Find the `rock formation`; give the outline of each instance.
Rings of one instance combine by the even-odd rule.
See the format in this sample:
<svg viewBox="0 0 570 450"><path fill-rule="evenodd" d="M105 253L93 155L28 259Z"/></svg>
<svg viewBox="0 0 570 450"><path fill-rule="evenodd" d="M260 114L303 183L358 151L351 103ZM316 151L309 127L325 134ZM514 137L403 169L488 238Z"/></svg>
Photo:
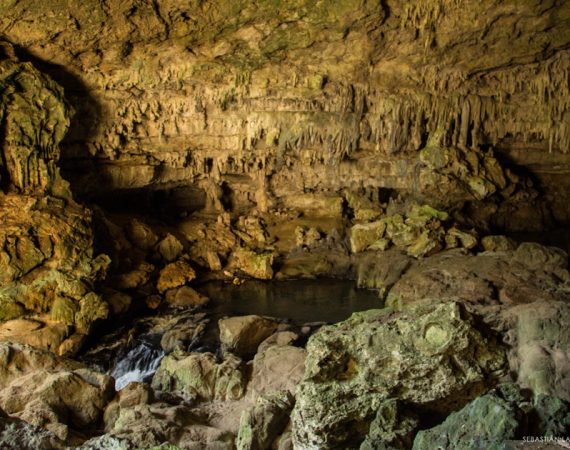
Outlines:
<svg viewBox="0 0 570 450"><path fill-rule="evenodd" d="M3 54L0 64L0 81L2 89L0 99L2 175L0 246L0 316L3 321L34 313L38 320L8 322L3 328L2 335L63 353L72 353L78 349L77 343L88 333L93 322L107 317L108 306L93 290L95 282L104 276L110 260L104 255L95 256L91 212L74 202L67 183L60 175L57 165L60 155L59 145L68 128L71 114L61 87L28 63L20 62L14 54L14 48L6 43L2 43Z"/></svg>
<svg viewBox="0 0 570 450"><path fill-rule="evenodd" d="M564 436L569 433L568 404L570 397L568 338L570 287L567 252L570 248L570 2L563 0L335 0L187 0L62 1L2 0L0 12L0 448L129 449L133 448L294 449L360 448L364 449L485 448L530 434ZM378 293L378 309L357 313L337 324L294 323L285 317L223 316L216 293L204 295L203 283L224 281L227 290L252 278L267 281L320 277L346 278ZM78 355L82 363L60 357Z"/></svg>

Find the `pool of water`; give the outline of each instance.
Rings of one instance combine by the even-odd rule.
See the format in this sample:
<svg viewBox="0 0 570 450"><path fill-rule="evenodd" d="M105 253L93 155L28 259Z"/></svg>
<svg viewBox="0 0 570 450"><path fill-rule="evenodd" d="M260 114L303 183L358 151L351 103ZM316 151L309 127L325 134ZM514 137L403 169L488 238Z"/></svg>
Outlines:
<svg viewBox="0 0 570 450"><path fill-rule="evenodd" d="M331 279L316 279L314 280L297 280L265 282L261 281L246 281L238 286L229 283L219 282L211 282L203 285L198 289L210 298L211 302L207 308L217 316L222 315L232 316L253 314L269 316L285 319L290 319L293 323L300 324L314 322L324 322L333 323L347 319L353 312L379 308L384 306L376 291L356 288L355 281Z"/></svg>

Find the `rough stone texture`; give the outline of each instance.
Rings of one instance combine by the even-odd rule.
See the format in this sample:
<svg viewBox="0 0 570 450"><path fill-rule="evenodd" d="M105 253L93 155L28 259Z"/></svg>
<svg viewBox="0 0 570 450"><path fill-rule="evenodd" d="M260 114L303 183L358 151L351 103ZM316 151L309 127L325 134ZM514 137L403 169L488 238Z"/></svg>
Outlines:
<svg viewBox="0 0 570 450"><path fill-rule="evenodd" d="M52 433L46 430L15 418L7 417L3 415L0 419L0 448L7 450L59 450L64 448L63 442Z"/></svg>
<svg viewBox="0 0 570 450"><path fill-rule="evenodd" d="M221 450L233 450L233 435L229 433L211 426L201 417L186 406L169 404L155 400L149 392L149 388L141 384L132 383L110 404L105 413L105 428L106 434L88 441L80 448L85 449L101 450L122 449L128 450L158 448L181 448L195 450L206 448Z"/></svg>
<svg viewBox="0 0 570 450"><path fill-rule="evenodd" d="M501 448L508 450L516 448L507 441L520 440L525 436L560 438L566 437L570 426L570 411L568 405L558 398L539 396L533 402L526 399L516 385L509 384L499 386L496 390L476 399L459 411L451 414L443 423L431 429L419 432L414 440L413 449L420 450L431 448L462 449L478 449Z"/></svg>
<svg viewBox="0 0 570 450"><path fill-rule="evenodd" d="M241 360L234 356L229 355L224 361L218 363L214 355L210 353L194 353L186 354L182 352L175 352L162 359L160 366L153 378L152 385L155 389L178 393L190 399L207 400L236 400L242 397L245 391L246 381L241 366Z"/></svg>
<svg viewBox="0 0 570 450"><path fill-rule="evenodd" d="M383 402L378 409L375 417L371 424L365 439L360 446L360 450L377 450L406 449L411 447L413 435L420 421L412 414L404 412L402 407L398 405L398 400L390 399Z"/></svg>
<svg viewBox="0 0 570 450"><path fill-rule="evenodd" d="M497 395L488 394L476 399L461 410L448 416L444 423L432 429L419 432L415 439L413 448L417 450L421 449L442 447L452 449L485 449L516 438L520 420L522 415L516 404L513 404Z"/></svg>
<svg viewBox="0 0 570 450"><path fill-rule="evenodd" d="M279 391L287 391L294 394L298 384L303 377L305 365L306 352L304 349L287 345L275 345L259 351L255 356L253 360L253 366L251 380L248 386L248 391L255 395L272 394Z"/></svg>
<svg viewBox="0 0 570 450"><path fill-rule="evenodd" d="M103 410L113 393L113 385L112 378L87 368L81 364L70 360L60 359L48 352L37 350L31 347L18 344L2 343L0 347L0 407L10 415L37 426L43 427L52 432L61 440L71 438L70 433L75 430L84 432L95 427L102 415Z"/></svg>
<svg viewBox="0 0 570 450"><path fill-rule="evenodd" d="M194 270L187 261L181 260L167 265L161 270L157 284L157 289L162 293L170 289L177 288L195 279L196 275Z"/></svg>
<svg viewBox="0 0 570 450"><path fill-rule="evenodd" d="M265 397L258 397L254 406L245 411L242 415L240 421L240 426L236 441L236 448L239 450L264 450L269 448L276 437L280 435L289 421L289 415L294 403L294 399L290 392L281 392Z"/></svg>
<svg viewBox="0 0 570 450"><path fill-rule="evenodd" d="M274 257L273 253L268 252L257 253L254 251L241 248L232 253L229 266L230 269L237 269L256 279L269 280L273 278L273 268L272 268Z"/></svg>
<svg viewBox="0 0 570 450"><path fill-rule="evenodd" d="M568 220L566 200L570 130L568 116L569 5L563 1L502 1L465 2L449 0L403 2L399 0L322 3L312 0L216 2L134 1L104 4L95 0L40 3L24 0L3 2L0 33L19 46L19 53L35 62L65 87L70 101L78 111L71 135L65 141L66 165L77 189L93 193L150 187L191 186L208 210L220 212L227 206L222 193L229 192L234 203L261 207L307 195L320 200L339 198L344 185L372 190L385 187L438 193L455 194L459 186L471 200L494 192L509 195L487 146L496 146L496 153L529 166L552 188L549 196L559 218Z"/></svg>
<svg viewBox="0 0 570 450"><path fill-rule="evenodd" d="M518 374L518 381L521 386L531 389L535 394L557 396L570 402L570 355L569 351L570 345L570 303L560 302L537 302L513 308L505 313L514 320L514 330L509 334L514 349L510 357L512 370Z"/></svg>
<svg viewBox="0 0 570 450"><path fill-rule="evenodd" d="M203 306L207 304L210 300L207 296L202 295L195 290L188 286L183 286L176 289L169 290L166 295L166 299L169 305L176 307L180 307Z"/></svg>
<svg viewBox="0 0 570 450"><path fill-rule="evenodd" d="M0 194L0 310L0 320L11 319L26 314L49 314L49 319L72 327L67 332L40 346L56 351L63 340L75 330L86 335L95 320L107 317L108 307L93 291L95 282L103 277L110 260L104 255L95 256L91 212L75 203L71 197L68 184L61 178L57 165L60 155L59 145L67 130L70 119L70 108L64 100L62 88L30 64L21 62L15 56L13 47L3 42L0 57L0 118L2 125L0 144L0 181L3 190Z"/></svg>
<svg viewBox="0 0 570 450"><path fill-rule="evenodd" d="M489 306L511 305L538 301L563 300L570 300L570 291L567 284L570 278L567 268L567 256L562 250L531 243L523 243L516 251L492 252L485 252L475 256L466 254L458 250L444 252L413 264L391 287L387 300L388 305L403 308L411 304L460 300L470 304L482 311L487 310L493 313Z"/></svg>
<svg viewBox="0 0 570 450"><path fill-rule="evenodd" d="M276 330L278 326L278 322L255 315L244 316L232 317L226 319L222 319L218 322L220 333L220 341L224 349L242 357L252 357L257 351L259 344Z"/></svg>
<svg viewBox="0 0 570 450"><path fill-rule="evenodd" d="M360 442L365 436L377 410L386 399L396 398L409 405L421 405L441 411L452 409L474 397L496 377L504 373L506 359L504 350L490 339L482 336L473 321L458 303L447 303L406 314L380 310L356 313L349 319L336 325L321 328L308 342L305 378L299 386L292 418L295 445L303 449L326 449Z"/></svg>

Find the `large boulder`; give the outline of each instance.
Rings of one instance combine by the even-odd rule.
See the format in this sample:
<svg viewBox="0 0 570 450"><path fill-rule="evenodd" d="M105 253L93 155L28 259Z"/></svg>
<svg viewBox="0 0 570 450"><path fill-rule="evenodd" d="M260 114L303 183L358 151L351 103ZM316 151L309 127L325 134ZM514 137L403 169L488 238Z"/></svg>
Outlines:
<svg viewBox="0 0 570 450"><path fill-rule="evenodd" d="M7 450L57 450L64 449L64 443L54 434L44 429L15 418L7 417L2 413L0 416L0 448Z"/></svg>
<svg viewBox="0 0 570 450"><path fill-rule="evenodd" d="M275 256L272 252L263 252L259 253L245 248L240 248L232 252L228 267L228 269L234 269L242 271L247 275L253 278L265 280L269 280L273 278L273 264Z"/></svg>
<svg viewBox="0 0 570 450"><path fill-rule="evenodd" d="M210 353L185 353L177 351L163 358L159 367L153 378L152 385L157 390L177 393L187 398L205 401L212 400L236 400L242 397L245 391L246 380L241 365L241 360L232 355L228 355L222 362L217 362L216 357Z"/></svg>
<svg viewBox="0 0 570 450"><path fill-rule="evenodd" d="M170 289L178 288L195 279L196 275L195 271L187 261L182 259L166 265L160 272L157 284L157 289L162 293Z"/></svg>
<svg viewBox="0 0 570 450"><path fill-rule="evenodd" d="M254 358L251 379L248 389L253 395L267 395L281 391L285 391L294 394L297 386L304 374L306 353L305 349L288 345L273 345L257 353Z"/></svg>
<svg viewBox="0 0 570 450"><path fill-rule="evenodd" d="M142 383L131 383L118 393L115 399L110 403L105 412L105 434L85 442L80 448L86 450L127 450L159 448L170 449L176 449L181 448L195 450L206 448L221 450L230 450L234 448L233 444L234 436L229 432L210 426L206 420L187 406L166 403L156 399L150 387Z"/></svg>
<svg viewBox="0 0 570 450"><path fill-rule="evenodd" d="M291 393L285 391L281 391L268 396L262 396L258 397L254 405L243 412L240 421L240 426L237 437L236 446L238 450L265 450L271 447L272 442L282 433L289 421L289 415L294 403L294 399Z"/></svg>
<svg viewBox="0 0 570 450"><path fill-rule="evenodd" d="M396 398L409 405L416 405L440 412L448 412L482 392L498 376L504 373L506 360L503 348L490 337L484 337L477 328L476 321L457 303L447 303L399 314L390 310L373 310L355 314L349 319L336 325L323 327L308 342L305 376L298 389L292 418L295 445L303 449L329 449L361 441L382 403L387 399Z"/></svg>
<svg viewBox="0 0 570 450"><path fill-rule="evenodd" d="M397 308L405 308L413 304L461 300L485 315L490 312L490 320L497 311L489 306L501 307L538 301L570 301L570 290L566 287L570 277L568 270L567 255L562 250L537 244L524 243L516 251L486 252L475 255L464 254L458 249L441 253L412 264L392 286L387 297L387 305Z"/></svg>
<svg viewBox="0 0 570 450"><path fill-rule="evenodd" d="M526 436L532 436L538 441L542 436L551 439L565 437L570 429L570 410L568 404L555 397L538 396L534 400L525 398L519 387L513 384L503 384L493 391L474 400L462 409L448 416L442 424L428 430L419 431L412 446L414 450L442 448L453 450L464 450L498 448L511 449L518 448L507 441L521 440Z"/></svg>
<svg viewBox="0 0 570 450"><path fill-rule="evenodd" d="M0 407L11 416L21 419L33 425L43 427L52 432L61 440L67 440L71 430L85 431L95 428L102 415L104 409L114 392L112 378L90 369L77 362L58 358L51 353L20 344L0 343Z"/></svg>
<svg viewBox="0 0 570 450"><path fill-rule="evenodd" d="M258 346L276 330L278 326L278 322L255 315L249 315L247 316L237 316L219 320L220 341L224 350L234 353L239 356L247 358L252 356L257 352Z"/></svg>
<svg viewBox="0 0 570 450"><path fill-rule="evenodd" d="M509 341L513 347L509 354L509 360L512 372L517 374L518 382L523 386L530 389L536 394L556 396L570 402L570 355L568 350L570 346L570 303L559 301L557 302L536 302L515 307L503 313L513 321L512 328L509 334Z"/></svg>

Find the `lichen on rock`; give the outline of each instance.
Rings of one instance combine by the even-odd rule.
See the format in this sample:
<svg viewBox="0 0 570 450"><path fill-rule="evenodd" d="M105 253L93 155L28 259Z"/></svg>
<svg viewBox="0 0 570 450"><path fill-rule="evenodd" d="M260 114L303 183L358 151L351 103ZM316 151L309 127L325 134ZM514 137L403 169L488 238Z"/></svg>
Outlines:
<svg viewBox="0 0 570 450"><path fill-rule="evenodd" d="M296 445L302 448L333 448L362 440L376 412L384 401L392 398L400 400L410 407L414 405L445 411L476 396L505 371L505 351L500 344L482 335L473 319L456 303L448 303L402 314L384 310L373 310L355 314L345 322L322 328L308 342L305 376L297 392L297 400L293 413L293 434Z"/></svg>

